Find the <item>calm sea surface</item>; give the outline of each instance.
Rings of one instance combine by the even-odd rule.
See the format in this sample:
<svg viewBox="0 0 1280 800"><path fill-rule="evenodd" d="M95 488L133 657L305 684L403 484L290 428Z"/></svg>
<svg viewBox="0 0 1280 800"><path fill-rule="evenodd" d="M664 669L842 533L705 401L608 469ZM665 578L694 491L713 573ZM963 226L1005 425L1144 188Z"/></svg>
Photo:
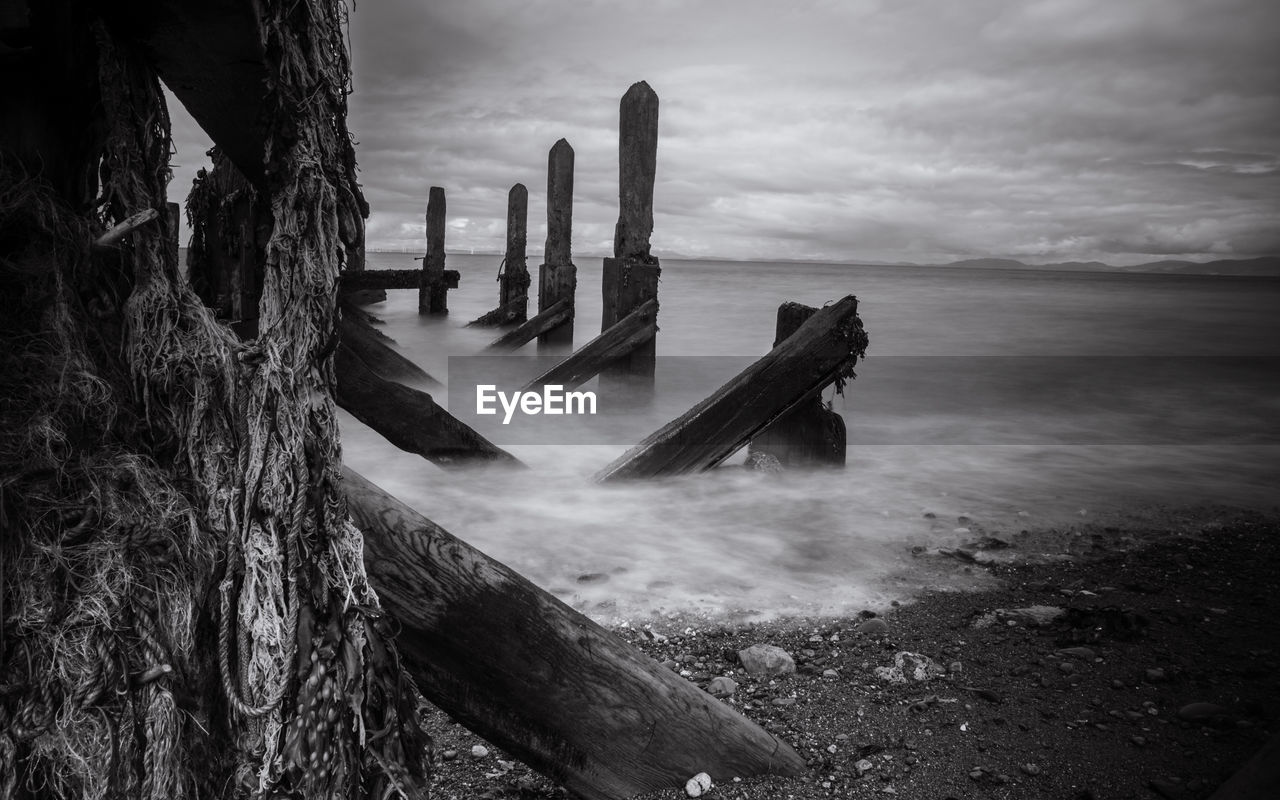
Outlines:
<svg viewBox="0 0 1280 800"><path fill-rule="evenodd" d="M1280 494L1280 279L665 260L660 293L657 388L653 400L605 428L565 416L529 434L489 416L476 425L533 469L445 471L396 449L344 414L343 445L348 463L454 533L595 617L637 617L673 611L750 611L765 614L857 611L953 579L913 568L912 546L955 545L976 535L1119 521L1138 508L1218 503L1275 511ZM739 468L741 454L710 474L626 485L596 486L590 476L640 439L705 396L771 346L777 304L787 300L820 305L854 293L872 343L844 397L827 394L850 428L847 469L768 475ZM371 306L405 354L441 380L498 334L462 326L496 304L498 257L449 255L446 266L463 274L446 318L418 317L415 291L390 292L389 301ZM600 332L600 259L580 259L576 345ZM371 268L411 268L411 256L370 254ZM454 409L470 397L454 391Z"/></svg>

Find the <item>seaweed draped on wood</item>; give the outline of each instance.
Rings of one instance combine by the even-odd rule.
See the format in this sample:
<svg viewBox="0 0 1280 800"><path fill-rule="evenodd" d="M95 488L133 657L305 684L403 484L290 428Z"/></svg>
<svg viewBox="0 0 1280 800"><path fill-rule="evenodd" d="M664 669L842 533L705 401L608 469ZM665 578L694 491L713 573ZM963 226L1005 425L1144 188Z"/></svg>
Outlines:
<svg viewBox="0 0 1280 800"><path fill-rule="evenodd" d="M88 255L90 230L164 204L170 144L163 99L154 73L103 30L98 37L105 131L99 220L79 222L62 209L56 233L85 243L77 249L46 247L55 280L33 349L51 349L62 369L46 369L26 393L35 405L43 391L55 407L30 421L20 448L49 451L49 468L66 479L47 481L37 472L0 486L27 489L44 479L52 507L73 489L83 495L84 519L42 516L36 505L11 506L23 514L19 545L5 548L5 586L26 567L48 582L22 581L12 596L6 587L4 689L22 683L22 701L0 704L0 758L5 774L65 796L168 797L222 795L334 797L422 793L427 751L415 717L416 692L403 673L363 565L363 544L338 491L340 455L333 397L336 283L346 253L361 237L362 200L354 181L354 155L344 122L349 72L342 35L342 8L335 0L267 1L259 4L269 75L265 147L272 232L265 248L258 338L244 343L222 326L178 274L164 223L138 228L110 258ZM84 303L75 288L88 268L96 286L116 287ZM119 335L102 347L93 330L113 331ZM19 358L25 369L40 373L40 364ZM16 788L0 779L0 796Z"/></svg>

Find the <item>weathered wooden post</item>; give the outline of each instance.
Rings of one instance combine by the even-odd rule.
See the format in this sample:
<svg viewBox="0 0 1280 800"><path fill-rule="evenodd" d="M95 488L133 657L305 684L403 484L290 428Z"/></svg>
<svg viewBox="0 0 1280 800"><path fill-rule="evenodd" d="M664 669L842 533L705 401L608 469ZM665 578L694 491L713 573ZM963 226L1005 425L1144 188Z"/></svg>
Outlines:
<svg viewBox="0 0 1280 800"><path fill-rule="evenodd" d="M508 201L507 230L505 264L499 283L499 308L507 308L513 322L524 322L527 318L527 298L530 279L528 271L526 250L527 244L527 220L528 190L523 184L517 183L509 190Z"/></svg>
<svg viewBox="0 0 1280 800"><path fill-rule="evenodd" d="M447 288L444 277L444 244L446 205L443 187L432 186L430 190L426 218L426 232L427 246L422 273L419 296L419 313L442 314L447 312Z"/></svg>
<svg viewBox="0 0 1280 800"><path fill-rule="evenodd" d="M603 302L602 331L606 331L647 301L656 299L661 269L657 259L650 254L650 238L653 228L653 194L656 169L658 122L658 97L645 81L632 84L620 102L619 157L619 217L615 231L614 258L605 258L602 285ZM652 382L655 364L656 337L652 337L602 372L602 380L608 375L638 376Z"/></svg>
<svg viewBox="0 0 1280 800"><path fill-rule="evenodd" d="M167 202L166 207L170 255L180 274L185 273L185 268L180 262L180 252L181 248L180 235L180 226L181 212L179 204L175 202Z"/></svg>
<svg viewBox="0 0 1280 800"><path fill-rule="evenodd" d="M538 312L543 313L562 300L568 300L568 316L557 326L538 334L538 347L572 347L574 314L573 309L576 286L576 266L572 263L571 246L574 166L574 150L563 137L550 148L548 161L547 196L547 235L544 251L544 263L540 266Z"/></svg>
<svg viewBox="0 0 1280 800"><path fill-rule="evenodd" d="M784 466L825 465L844 466L846 459L847 432L843 418L822 403L821 388L755 437L748 447L749 461L762 455L771 456ZM778 347L817 312L816 308L788 301L778 308L774 346Z"/></svg>
<svg viewBox="0 0 1280 800"><path fill-rule="evenodd" d="M528 290L531 283L527 265L527 218L528 190L522 183L516 183L509 192L508 204L506 248L502 265L499 272L499 299L497 307L471 322L468 326L494 326L526 322L528 310Z"/></svg>

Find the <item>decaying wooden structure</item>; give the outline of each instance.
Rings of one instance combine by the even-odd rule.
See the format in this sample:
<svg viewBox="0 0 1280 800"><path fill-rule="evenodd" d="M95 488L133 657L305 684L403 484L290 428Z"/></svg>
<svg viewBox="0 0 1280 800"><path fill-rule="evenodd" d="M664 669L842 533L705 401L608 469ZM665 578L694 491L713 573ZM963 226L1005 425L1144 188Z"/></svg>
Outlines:
<svg viewBox="0 0 1280 800"><path fill-rule="evenodd" d="M509 190L505 250L498 277L499 294L497 307L471 322L469 326L498 326L526 322L530 281L527 263L527 222L528 190L523 184L517 183Z"/></svg>
<svg viewBox="0 0 1280 800"><path fill-rule="evenodd" d="M752 439L748 447L749 456L766 455L775 459L783 466L814 466L818 465L843 466L846 460L847 432L843 417L823 404L821 389L800 402ZM815 308L788 301L778 308L774 346L779 346L817 312Z"/></svg>
<svg viewBox="0 0 1280 800"><path fill-rule="evenodd" d="M857 313L857 298L851 295L817 311L772 350L683 415L663 426L598 473L596 477L601 481L680 474L705 470L718 465L824 387L852 376L855 363L865 352L867 337Z"/></svg>
<svg viewBox="0 0 1280 800"><path fill-rule="evenodd" d="M447 313L447 288L444 275L445 254L444 245L446 222L446 202L444 188L437 186L430 187L425 226L426 236L426 250L419 293L419 313L438 314Z"/></svg>
<svg viewBox="0 0 1280 800"><path fill-rule="evenodd" d="M534 332L540 347L572 347L574 327L574 303L576 292L576 267L572 260L572 220L575 152L566 139L560 139L551 148L548 155L547 190L547 234L544 246L544 262L539 268L538 318L542 318L544 324ZM550 311L558 306L563 310L554 314Z"/></svg>
<svg viewBox="0 0 1280 800"><path fill-rule="evenodd" d="M19 690L0 696L0 774L29 776L34 742L42 736L76 737L75 758L63 759L51 791L73 797L122 777L120 790L165 798L185 788L208 795L234 790L328 798L418 793L425 769L402 665L429 699L583 797L618 798L683 783L695 771L718 776L802 772L804 761L784 743L352 474L340 477L332 396L403 395L402 409L420 401L379 372L406 368L353 318L340 323L339 269L359 264L365 214L345 126L346 66L338 5L333 0L103 3L100 8L64 0L29 6L43 47L14 68L20 78L51 68L57 79L5 98L0 133L5 181L10 155L32 176L42 163L56 165L33 183L3 184L1 228L26 219L25 251L85 283L58 289L55 313L0 320L6 345L31 341L30 326L55 318L69 369L51 376L84 373L93 358L125 375L87 384L96 397L112 387L129 396L127 412L80 418L70 447L89 446L94 427L121 424L136 438L118 443L106 427L91 454L112 470L97 488L138 504L138 516L71 503L71 517L39 511L9 517L59 541L60 558L118 559L145 596L123 595L119 610L95 595L96 623L67 629L77 637L113 631L111 640L75 639L77 650L91 657L43 671L57 692ZM163 176L169 143L156 76L162 77L256 192L271 197L271 233L261 245L253 212L234 250L262 281L257 323L231 334L182 282L173 247L172 214L136 215L165 208ZM53 238L13 192L58 199ZM30 671L36 645L23 627L18 659L6 640L0 667ZM110 164L103 221L87 213L100 163ZM101 350L66 350L81 321L93 319ZM103 222L119 222L117 243L89 252ZM31 278L4 273L0 301L16 307L11 287ZM91 314L70 310L67 292L82 292ZM80 684L61 683L71 666L83 672ZM127 716L103 728L109 707ZM41 354L33 351L24 366L35 371ZM38 471L19 478L46 486ZM423 427L441 427L425 409ZM44 613L24 602L19 615Z"/></svg>

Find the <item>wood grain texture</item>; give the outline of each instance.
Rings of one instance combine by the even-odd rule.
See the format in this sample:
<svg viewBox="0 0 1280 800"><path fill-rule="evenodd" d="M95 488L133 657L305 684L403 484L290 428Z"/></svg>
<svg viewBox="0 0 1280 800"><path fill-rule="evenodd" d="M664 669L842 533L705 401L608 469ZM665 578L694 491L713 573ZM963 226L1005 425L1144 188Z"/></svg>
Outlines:
<svg viewBox="0 0 1280 800"><path fill-rule="evenodd" d="M584 798L617 800L655 789L681 786L697 772L707 771L717 782L766 773L793 775L805 771L804 761L788 745L540 589L515 572L466 544L345 467L344 489L352 519L364 533L366 570L385 610L399 623L398 647L422 694L465 726Z"/></svg>
<svg viewBox="0 0 1280 800"><path fill-rule="evenodd" d="M631 353L638 347L653 340L657 330L656 318L658 304L655 298L647 301L625 318L605 331L543 374L528 383L522 390L530 390L547 385L562 385L566 390L575 388L588 381L606 367Z"/></svg>
<svg viewBox="0 0 1280 800"><path fill-rule="evenodd" d="M344 308L338 326L340 341L351 349L366 366L384 379L417 382L436 388L443 387L441 383L409 359L392 348L393 341L364 320L361 312Z"/></svg>
<svg viewBox="0 0 1280 800"><path fill-rule="evenodd" d="M598 481L688 473L712 468L733 454L768 426L806 398L843 375L864 352L867 339L857 312L857 298L850 295L812 315L794 334L683 415L659 429L596 475Z"/></svg>

